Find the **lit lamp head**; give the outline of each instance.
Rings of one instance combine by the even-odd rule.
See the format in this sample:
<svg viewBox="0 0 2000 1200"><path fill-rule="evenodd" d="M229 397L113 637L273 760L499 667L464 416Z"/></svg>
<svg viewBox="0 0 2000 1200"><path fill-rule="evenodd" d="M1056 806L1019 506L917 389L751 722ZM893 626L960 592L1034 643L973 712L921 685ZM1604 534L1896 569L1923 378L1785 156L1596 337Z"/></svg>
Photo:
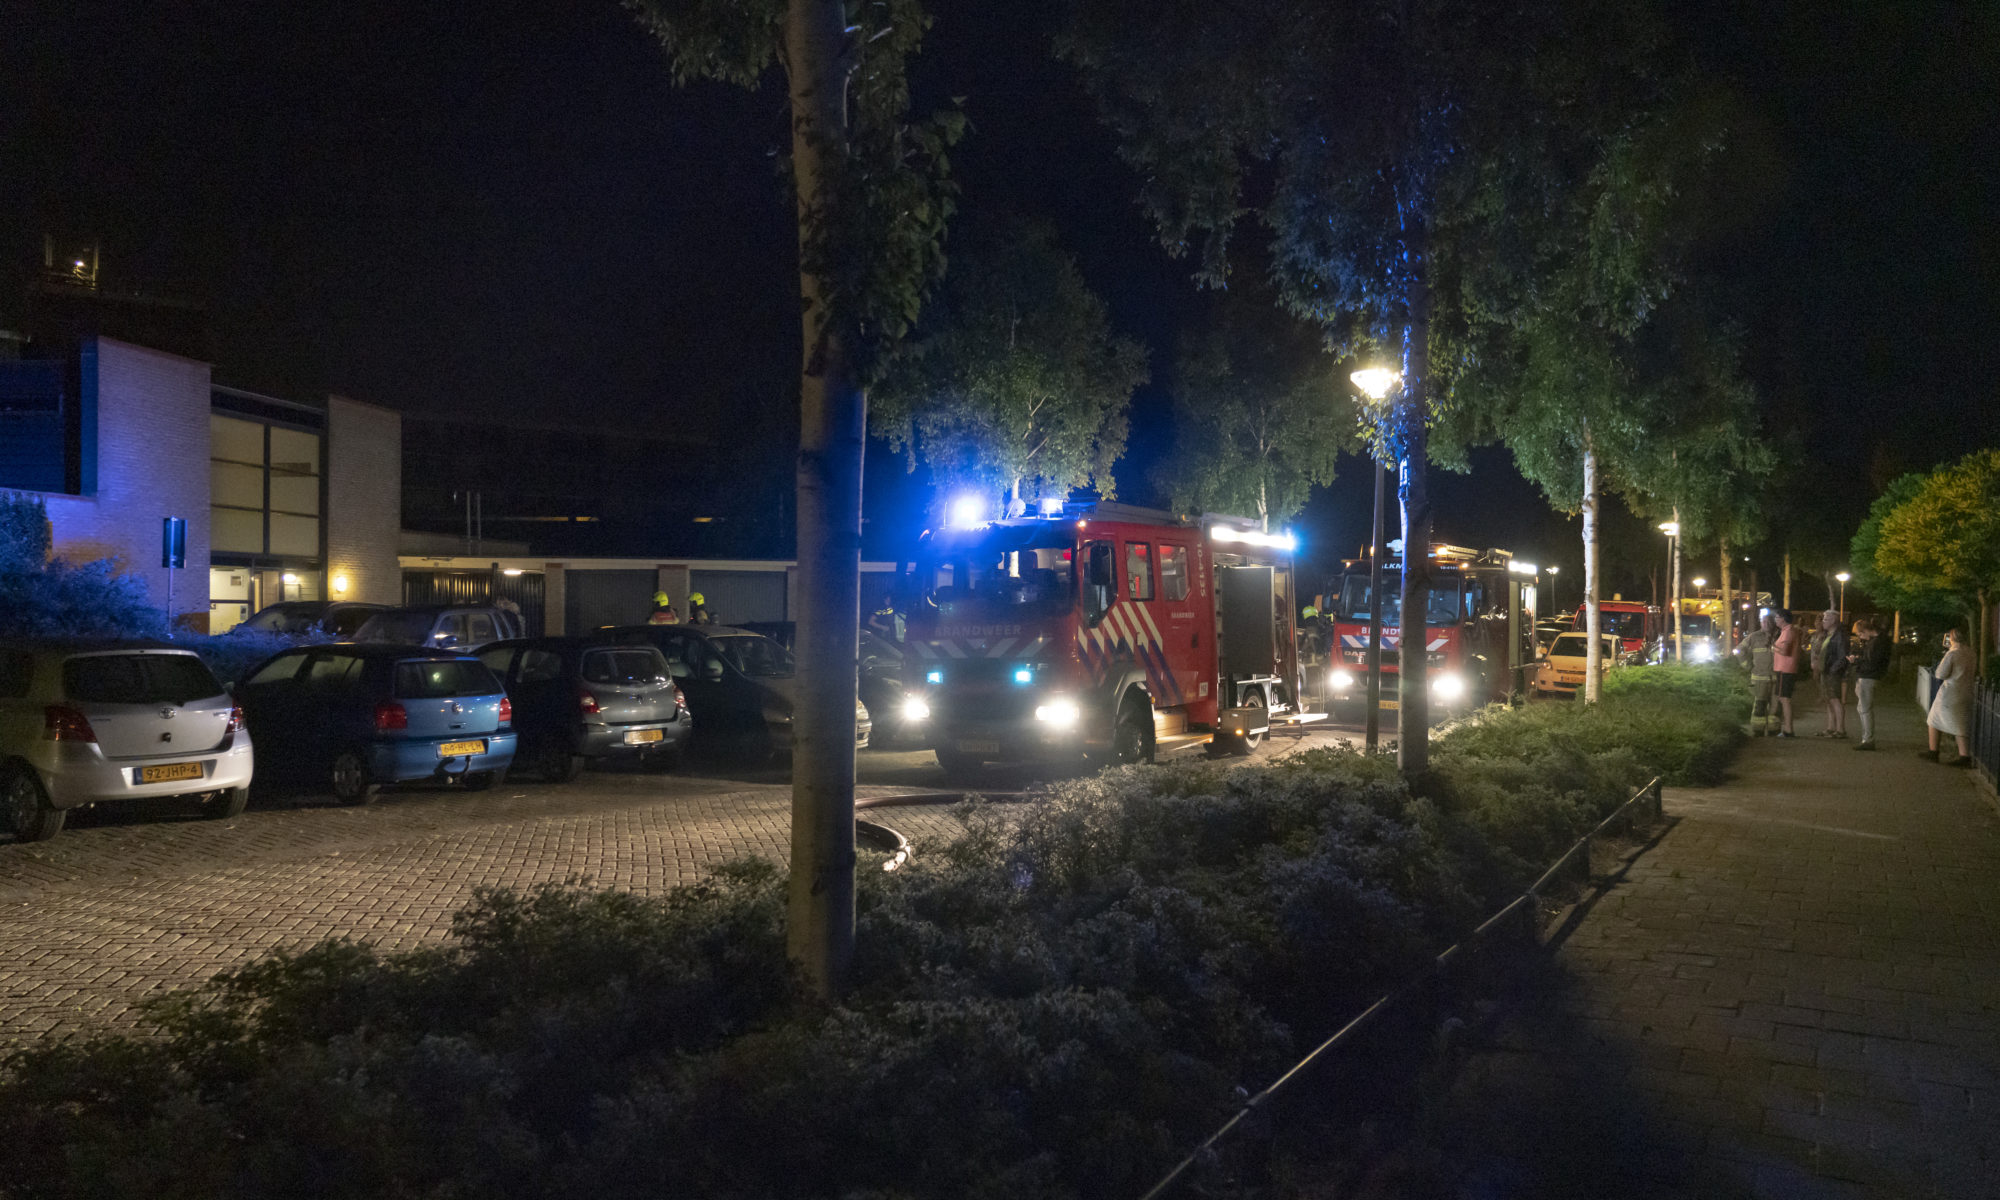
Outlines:
<svg viewBox="0 0 2000 1200"><path fill-rule="evenodd" d="M349 581L345 574L336 574L332 579L331 584L334 595L343 595L348 591Z"/></svg>
<svg viewBox="0 0 2000 1200"><path fill-rule="evenodd" d="M1706 579L1701 577L1697 577L1691 580L1693 585L1697 590L1706 586Z"/></svg>
<svg viewBox="0 0 2000 1200"><path fill-rule="evenodd" d="M1546 569L1552 576L1560 573L1560 567L1556 565L1552 565Z"/></svg>
<svg viewBox="0 0 2000 1200"><path fill-rule="evenodd" d="M1351 373L1350 378L1356 387L1372 401L1381 401L1401 384L1400 374L1386 367L1369 367Z"/></svg>
<svg viewBox="0 0 2000 1200"><path fill-rule="evenodd" d="M1680 532L1680 526L1678 522L1672 521L1659 523L1658 529L1669 537L1677 537Z"/></svg>
<svg viewBox="0 0 2000 1200"><path fill-rule="evenodd" d="M1843 584L1847 582L1852 578L1849 572L1844 572L1837 573L1835 577L1837 581Z"/></svg>

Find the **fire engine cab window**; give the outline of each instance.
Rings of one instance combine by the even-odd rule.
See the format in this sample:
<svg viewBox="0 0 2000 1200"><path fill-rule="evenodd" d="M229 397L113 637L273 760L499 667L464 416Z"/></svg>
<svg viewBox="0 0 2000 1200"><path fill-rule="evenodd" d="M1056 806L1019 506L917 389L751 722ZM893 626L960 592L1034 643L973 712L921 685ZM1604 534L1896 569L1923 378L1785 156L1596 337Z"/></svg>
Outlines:
<svg viewBox="0 0 2000 1200"><path fill-rule="evenodd" d="M1127 542L1126 550L1127 596L1135 600L1151 600L1154 596L1152 569L1152 544L1140 542Z"/></svg>
<svg viewBox="0 0 2000 1200"><path fill-rule="evenodd" d="M998 619L1009 613L1062 611L1070 605L1073 597L1071 529L1025 530L1002 526L983 536L940 545L937 559L924 563L919 571L927 586L927 600L941 607L949 606L962 616L976 617L984 612Z"/></svg>
<svg viewBox="0 0 2000 1200"><path fill-rule="evenodd" d="M1161 590L1166 601L1184 601L1189 593L1189 579L1187 565L1188 549L1184 546L1163 544L1160 548L1159 565Z"/></svg>
<svg viewBox="0 0 2000 1200"><path fill-rule="evenodd" d="M1430 591L1427 606L1427 625L1456 625L1460 620L1461 590L1458 581L1444 580L1435 583ZM1366 621L1370 611L1370 587L1367 575L1349 575L1343 582L1338 613L1341 619ZM1401 582L1397 572L1385 572L1382 601L1382 622L1391 627L1400 626Z"/></svg>

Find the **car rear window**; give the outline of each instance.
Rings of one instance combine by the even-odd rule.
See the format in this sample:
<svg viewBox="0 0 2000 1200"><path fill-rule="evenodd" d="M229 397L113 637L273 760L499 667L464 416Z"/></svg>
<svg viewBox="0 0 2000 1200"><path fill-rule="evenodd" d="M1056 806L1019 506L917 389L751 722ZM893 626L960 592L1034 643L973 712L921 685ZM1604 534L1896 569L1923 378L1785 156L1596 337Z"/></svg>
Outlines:
<svg viewBox="0 0 2000 1200"><path fill-rule="evenodd" d="M486 666L474 660L448 660L417 660L397 662L394 674L394 693L398 699L423 699L502 694L502 686Z"/></svg>
<svg viewBox="0 0 2000 1200"><path fill-rule="evenodd" d="M615 650L592 650L583 657L582 676L587 682L599 684L630 685L651 683L668 674L666 663L656 650L637 648L623 648Z"/></svg>
<svg viewBox="0 0 2000 1200"><path fill-rule="evenodd" d="M343 637L351 637L376 614L374 610L365 609L337 609L329 619L328 623L334 633Z"/></svg>
<svg viewBox="0 0 2000 1200"><path fill-rule="evenodd" d="M64 692L69 700L85 703L126 704L183 703L220 695L224 690L207 667L192 654L133 654L79 656L65 661L63 669Z"/></svg>

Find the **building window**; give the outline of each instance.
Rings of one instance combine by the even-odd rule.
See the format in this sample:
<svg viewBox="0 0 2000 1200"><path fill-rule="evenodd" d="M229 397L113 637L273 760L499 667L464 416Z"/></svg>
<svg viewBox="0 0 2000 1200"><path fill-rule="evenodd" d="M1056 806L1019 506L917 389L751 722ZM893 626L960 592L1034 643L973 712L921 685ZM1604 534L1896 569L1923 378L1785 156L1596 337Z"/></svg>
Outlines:
<svg viewBox="0 0 2000 1200"><path fill-rule="evenodd" d="M318 434L215 414L211 414L211 540L213 553L281 556L287 558L316 559L320 552L321 439Z"/></svg>

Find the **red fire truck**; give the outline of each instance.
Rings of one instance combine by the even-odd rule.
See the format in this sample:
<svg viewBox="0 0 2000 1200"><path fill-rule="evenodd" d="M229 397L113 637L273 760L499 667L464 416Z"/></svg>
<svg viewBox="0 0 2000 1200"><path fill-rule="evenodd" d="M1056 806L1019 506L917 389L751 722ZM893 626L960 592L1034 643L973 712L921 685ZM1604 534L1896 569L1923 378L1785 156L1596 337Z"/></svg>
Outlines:
<svg viewBox="0 0 2000 1200"><path fill-rule="evenodd" d="M1510 551L1437 545L1431 550L1433 573L1424 628L1432 708L1453 711L1508 699L1521 685L1518 671L1534 662L1534 566L1516 562ZM1342 708L1366 702L1371 580L1367 559L1344 560L1339 590L1322 595L1320 609L1330 628L1328 696ZM1398 558L1383 560L1382 708L1399 707L1402 561Z"/></svg>
<svg viewBox="0 0 2000 1200"><path fill-rule="evenodd" d="M1618 636L1622 654L1657 658L1665 630L1669 623L1658 607L1641 602L1615 599L1600 601L1600 633ZM1580 605L1576 610L1573 629L1586 630L1588 617L1587 605Z"/></svg>
<svg viewBox="0 0 2000 1200"><path fill-rule="evenodd" d="M986 763L1094 759L1138 763L1170 747L1207 742L1230 753L1249 754L1273 725L1319 718L1301 712L1290 535L1261 533L1252 521L1221 517L1182 520L1163 512L1103 502L1066 508L1060 516L1014 518L925 534L907 594L906 716L929 727L929 743L948 772L958 775Z"/></svg>

